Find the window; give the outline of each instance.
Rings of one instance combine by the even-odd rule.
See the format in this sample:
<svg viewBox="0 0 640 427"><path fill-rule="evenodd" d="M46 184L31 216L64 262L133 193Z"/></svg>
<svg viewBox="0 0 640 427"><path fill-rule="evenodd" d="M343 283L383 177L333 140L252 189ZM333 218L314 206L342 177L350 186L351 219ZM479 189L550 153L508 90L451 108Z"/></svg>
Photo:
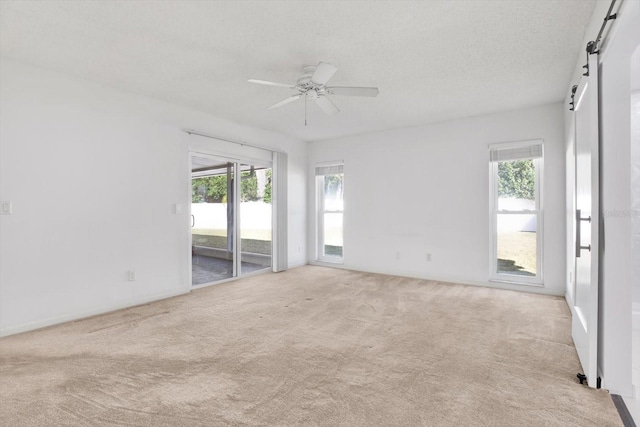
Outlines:
<svg viewBox="0 0 640 427"><path fill-rule="evenodd" d="M317 259L321 261L336 262L342 262L343 256L343 191L344 185L342 164L316 166L317 210L318 215L317 222L317 240L318 244L317 255Z"/></svg>
<svg viewBox="0 0 640 427"><path fill-rule="evenodd" d="M490 145L491 192L491 229L492 241L491 280L528 284L542 284L542 250L543 246L541 181L543 162L543 145L541 140Z"/></svg>

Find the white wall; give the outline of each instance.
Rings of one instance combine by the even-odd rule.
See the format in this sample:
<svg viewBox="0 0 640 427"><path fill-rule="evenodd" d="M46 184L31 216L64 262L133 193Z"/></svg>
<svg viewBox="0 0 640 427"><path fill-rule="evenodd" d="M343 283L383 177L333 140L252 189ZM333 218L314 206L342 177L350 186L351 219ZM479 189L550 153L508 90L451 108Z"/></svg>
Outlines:
<svg viewBox="0 0 640 427"><path fill-rule="evenodd" d="M640 42L640 1L624 1L602 47L600 56L601 164L601 208L604 214L604 232L601 240L603 249L600 285L599 367L604 387L615 393L628 397L632 392L631 383L631 284L632 280L631 271L631 226L630 215L625 214L619 215L615 212L630 213L631 178L630 173L630 77L631 55ZM606 14L611 1L599 0L587 29L583 46L595 38ZM573 116L568 109L570 98L570 87L568 87L564 110L565 119L567 161L570 165L573 142L571 133ZM586 58L582 48L570 85L577 84ZM573 237L567 246L567 273L574 276ZM566 216L568 228L573 228L572 195L568 190ZM573 299L572 292L567 292L567 300L571 306ZM567 289L572 289L570 282Z"/></svg>
<svg viewBox="0 0 640 427"><path fill-rule="evenodd" d="M314 194L313 173L316 162L344 161L344 194L345 202L344 237L344 266L352 269L409 276L440 279L449 281L563 295L565 290L564 158L562 105L554 104L530 109L334 140L311 143L309 147L309 194ZM489 144L543 138L545 148L544 183L544 288L489 282L490 226L489 205ZM311 261L315 260L315 198L309 197L309 252ZM432 254L432 261L426 262L426 253Z"/></svg>
<svg viewBox="0 0 640 427"><path fill-rule="evenodd" d="M289 154L289 266L306 264L306 144L278 134L242 126L201 113L192 111L2 58L0 65L0 199L13 202L13 215L0 215L0 334L4 335L190 291L189 275L189 150L217 153L252 154L250 148L185 134L181 129L189 128L223 137L281 149ZM136 270L136 282L127 282L127 270ZM172 206L178 202L184 207L182 213L174 215Z"/></svg>

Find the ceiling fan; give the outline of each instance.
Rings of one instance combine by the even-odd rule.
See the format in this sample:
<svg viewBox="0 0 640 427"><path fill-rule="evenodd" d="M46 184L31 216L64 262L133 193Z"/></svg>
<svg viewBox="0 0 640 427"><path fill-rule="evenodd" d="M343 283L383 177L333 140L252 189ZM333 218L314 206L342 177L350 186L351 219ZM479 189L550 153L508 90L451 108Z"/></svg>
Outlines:
<svg viewBox="0 0 640 427"><path fill-rule="evenodd" d="M305 100L305 126L306 124L306 99L314 100L323 112L329 115L337 114L340 110L327 95L376 97L379 92L378 87L359 87L325 86L337 70L337 67L327 63L321 62L316 66L307 66L303 68L303 73L297 80L295 85L252 79L247 80L250 83L294 89L299 92L277 103L266 108L269 110L277 108L297 100L304 96Z"/></svg>

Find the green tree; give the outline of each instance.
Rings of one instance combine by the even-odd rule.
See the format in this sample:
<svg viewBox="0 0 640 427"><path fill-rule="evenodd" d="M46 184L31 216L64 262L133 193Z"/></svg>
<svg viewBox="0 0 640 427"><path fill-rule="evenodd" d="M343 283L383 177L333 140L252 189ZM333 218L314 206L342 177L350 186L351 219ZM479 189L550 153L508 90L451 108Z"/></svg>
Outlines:
<svg viewBox="0 0 640 427"><path fill-rule="evenodd" d="M227 203L227 175L221 175L196 178L192 178L192 203ZM257 176L248 171L241 173L240 198L242 202L255 201L259 200ZM267 183L265 187L263 199L266 203L271 203L271 170L267 170Z"/></svg>
<svg viewBox="0 0 640 427"><path fill-rule="evenodd" d="M269 169L266 172L266 176L267 180L264 191L263 201L266 203L272 203L272 171L273 170Z"/></svg>
<svg viewBox="0 0 640 427"><path fill-rule="evenodd" d="M532 160L520 160L514 161L499 162L498 167L498 177L499 175L498 191L500 197L512 197L531 200L535 200L535 168Z"/></svg>
<svg viewBox="0 0 640 427"><path fill-rule="evenodd" d="M252 175L250 172L242 172L241 177L242 177L241 184L241 201L243 202L254 201L258 200L258 196L257 189L258 187L257 182L257 178L254 172Z"/></svg>
<svg viewBox="0 0 640 427"><path fill-rule="evenodd" d="M220 175L218 176L213 176L197 178L192 179L192 202L195 203L205 202L212 203L219 203L226 202L227 188L227 180L226 175Z"/></svg>

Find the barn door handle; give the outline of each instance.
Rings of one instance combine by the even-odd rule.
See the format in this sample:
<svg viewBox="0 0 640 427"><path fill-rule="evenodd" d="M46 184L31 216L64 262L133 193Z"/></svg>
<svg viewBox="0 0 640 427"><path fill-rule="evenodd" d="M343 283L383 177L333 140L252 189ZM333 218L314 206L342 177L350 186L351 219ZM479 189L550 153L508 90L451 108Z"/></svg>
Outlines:
<svg viewBox="0 0 640 427"><path fill-rule="evenodd" d="M585 217L583 218L581 215L581 210L577 208L576 213L576 257L580 258L581 250L586 250L591 251L591 245L587 245L585 246L581 245L581 222L584 221L591 222L591 216Z"/></svg>

